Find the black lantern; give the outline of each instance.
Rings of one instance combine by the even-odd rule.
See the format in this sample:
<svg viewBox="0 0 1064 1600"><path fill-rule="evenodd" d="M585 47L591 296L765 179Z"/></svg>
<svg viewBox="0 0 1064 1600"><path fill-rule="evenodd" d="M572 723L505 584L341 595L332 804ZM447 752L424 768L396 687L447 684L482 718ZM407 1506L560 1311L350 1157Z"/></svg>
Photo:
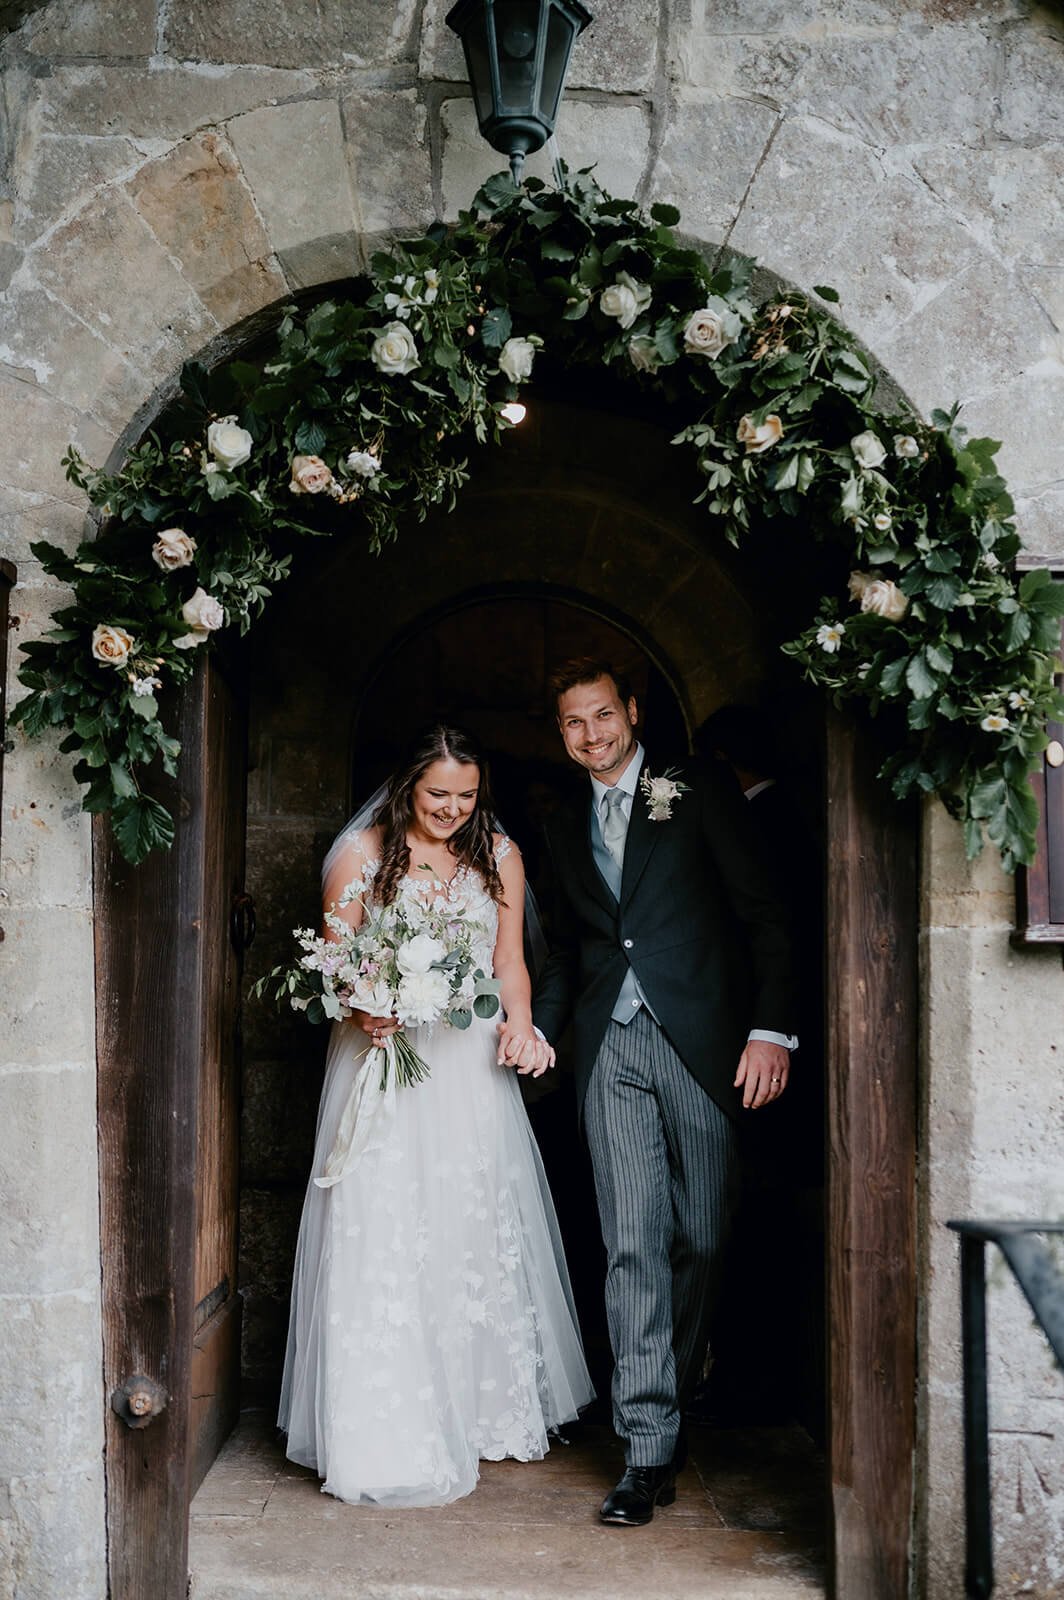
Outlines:
<svg viewBox="0 0 1064 1600"><path fill-rule="evenodd" d="M481 134L495 148L508 155L515 184L519 179L526 155L541 148L553 131L573 45L580 32L593 20L590 12L577 0L458 0L448 15L447 24L462 38Z"/></svg>

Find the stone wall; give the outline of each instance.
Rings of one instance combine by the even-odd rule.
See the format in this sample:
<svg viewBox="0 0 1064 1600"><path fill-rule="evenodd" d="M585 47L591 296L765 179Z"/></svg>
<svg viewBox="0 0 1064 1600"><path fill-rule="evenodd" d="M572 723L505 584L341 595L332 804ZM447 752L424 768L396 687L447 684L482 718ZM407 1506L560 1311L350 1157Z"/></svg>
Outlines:
<svg viewBox="0 0 1064 1600"><path fill-rule="evenodd" d="M0 6L0 29L22 22L1 46L0 117L0 551L18 564L11 651L40 628L58 597L30 556L32 539L77 540L83 512L58 463L69 439L98 461L133 433L188 354L236 342L240 323L298 289L359 272L375 238L455 214L496 161L477 140L461 62L442 21L447 0L59 0ZM1001 437L1028 547L1064 556L1064 440L1057 426L1064 386L1064 161L1064 36L1058 7L998 0L611 0L578 48L558 134L561 153L618 191L677 202L693 237L755 254L790 283L835 282L845 319L920 408L961 398L971 428ZM89 835L65 761L16 735L6 770L2 844L3 1030L4 1351L0 1588L20 1598L101 1596L103 1557ZM941 1225L955 1211L1033 1213L1059 1208L1064 1086L1055 1039L1063 980L1055 953L1009 953L1010 894L991 862L969 873L945 820L928 820L924 900L925 1086L922 1130L924 1321L918 1593L936 1598L956 1591L961 1498L957 1478L958 1363L954 1250ZM1064 1580L1064 1394L1012 1293L993 1290L995 1455L1001 1575L1015 1592L1050 1595Z"/></svg>

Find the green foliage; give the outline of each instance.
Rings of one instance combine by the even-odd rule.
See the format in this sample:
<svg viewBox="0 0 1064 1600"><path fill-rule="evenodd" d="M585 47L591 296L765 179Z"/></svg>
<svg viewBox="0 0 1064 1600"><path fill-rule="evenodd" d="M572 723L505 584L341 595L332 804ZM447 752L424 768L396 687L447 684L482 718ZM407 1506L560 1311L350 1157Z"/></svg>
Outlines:
<svg viewBox="0 0 1064 1600"><path fill-rule="evenodd" d="M733 544L754 524L799 518L813 536L840 546L855 569L850 596L830 598L786 652L838 700L903 710L904 744L883 769L897 796L936 792L963 824L969 854L988 836L1009 868L1033 856L1036 817L1027 777L1045 743L1044 722L1062 706L1054 684L1064 599L1045 572L1010 575L1019 543L993 440L966 438L954 408L923 419L879 410L868 358L828 309L839 301L831 286L754 306L749 299L750 263L715 268L675 236L676 207L612 198L584 171L551 190L535 178L517 188L507 172L489 179L457 224L377 255L359 299L285 311L264 363L185 364L179 400L112 475L87 465L72 447L63 464L96 509L100 532L71 555L47 543L33 547L44 568L74 592L49 634L25 647L20 679L29 692L13 713L29 736L62 728L88 810L110 812L119 846L132 862L172 842L173 819L141 786L154 772L175 773L179 747L162 725L159 696L189 677L198 651L219 623L246 632L288 572L296 544L361 520L372 552L396 537L403 520L455 505L474 445L497 442L506 427L500 408L516 396L541 348L556 365L607 367L619 381L648 387L691 419L673 442L689 450L703 484L697 498ZM112 629L108 648L92 651L99 628Z"/></svg>

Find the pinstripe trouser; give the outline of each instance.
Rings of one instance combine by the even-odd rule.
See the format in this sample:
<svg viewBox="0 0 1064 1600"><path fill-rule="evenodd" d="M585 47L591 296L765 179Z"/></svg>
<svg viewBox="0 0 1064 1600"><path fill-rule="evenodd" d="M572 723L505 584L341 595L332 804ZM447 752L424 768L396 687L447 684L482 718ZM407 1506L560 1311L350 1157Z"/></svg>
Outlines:
<svg viewBox="0 0 1064 1600"><path fill-rule="evenodd" d="M625 1444L629 1466L666 1464L675 1452L682 1405L698 1379L706 1346L736 1170L736 1134L728 1117L690 1074L658 1025L643 1008L627 1026L611 1021L594 1066L585 1101L584 1114L607 1258L606 1311L615 1364L612 1395L615 1429Z"/></svg>

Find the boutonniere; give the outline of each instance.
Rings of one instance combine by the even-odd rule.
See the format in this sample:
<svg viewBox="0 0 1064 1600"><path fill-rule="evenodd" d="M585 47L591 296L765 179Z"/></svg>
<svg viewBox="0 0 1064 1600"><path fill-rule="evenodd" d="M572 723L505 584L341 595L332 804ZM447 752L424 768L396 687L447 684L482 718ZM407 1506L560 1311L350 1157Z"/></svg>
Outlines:
<svg viewBox="0 0 1064 1600"><path fill-rule="evenodd" d="M673 803L684 793L688 791L689 786L675 778L675 769L670 769L660 776L655 777L645 768L640 778L640 786L647 802L651 822L660 822L671 819Z"/></svg>

